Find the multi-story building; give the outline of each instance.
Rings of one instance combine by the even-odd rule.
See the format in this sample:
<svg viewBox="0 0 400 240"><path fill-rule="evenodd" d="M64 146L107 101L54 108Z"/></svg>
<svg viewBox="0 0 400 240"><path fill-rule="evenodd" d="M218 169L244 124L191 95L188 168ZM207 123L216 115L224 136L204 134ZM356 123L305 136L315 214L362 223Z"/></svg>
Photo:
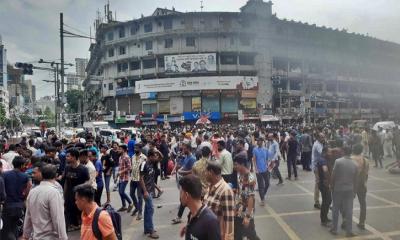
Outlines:
<svg viewBox="0 0 400 240"><path fill-rule="evenodd" d="M2 104L5 110L7 117L9 116L9 97L7 83L7 51L4 45L3 46L1 35L0 37L0 104Z"/></svg>
<svg viewBox="0 0 400 240"><path fill-rule="evenodd" d="M98 25L96 32L96 43L90 46L91 55L87 68L88 77L85 81L88 118L98 118L100 113L114 112L117 123L135 120L135 115L144 113L143 122L194 120L199 118L199 112L206 112L212 120L255 119L265 110L271 109L283 119L308 120L318 120L328 118L339 120L362 118L374 119L390 117L386 109L397 110L397 93L400 89L398 78L400 71L400 45L355 33L277 18L272 12L272 3L259 0L250 0L237 12L181 12L159 8L150 16L126 22L109 21Z"/></svg>
<svg viewBox="0 0 400 240"><path fill-rule="evenodd" d="M20 111L23 104L24 104L24 100L22 92L23 88L24 78L24 76L21 69L14 68L12 65L7 65L8 80L8 84L9 99L10 109L12 108L18 111Z"/></svg>
<svg viewBox="0 0 400 240"><path fill-rule="evenodd" d="M81 79L78 75L70 73L68 73L64 76L66 77L67 85L67 91L71 90L72 89L80 89L81 85Z"/></svg>

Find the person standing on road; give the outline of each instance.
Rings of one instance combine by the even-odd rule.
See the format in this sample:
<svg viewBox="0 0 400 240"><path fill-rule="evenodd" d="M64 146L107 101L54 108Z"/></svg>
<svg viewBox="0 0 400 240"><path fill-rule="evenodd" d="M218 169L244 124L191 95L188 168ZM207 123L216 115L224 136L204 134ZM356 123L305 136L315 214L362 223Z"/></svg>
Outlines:
<svg viewBox="0 0 400 240"><path fill-rule="evenodd" d="M210 160L211 156L211 151L208 147L204 147L201 151L202 151L202 158L195 162L192 169L193 174L200 178L202 186L202 200L206 194L207 193L209 184L208 185L207 178L206 169L207 165Z"/></svg>
<svg viewBox="0 0 400 240"><path fill-rule="evenodd" d="M254 171L256 174L259 191L259 193L261 201L260 205L263 206L265 205L265 197L267 193L270 183L270 173L268 170L268 151L263 145L264 141L265 140L261 137L257 139L257 146L253 148L253 161Z"/></svg>
<svg viewBox="0 0 400 240"><path fill-rule="evenodd" d="M170 154L169 153L169 147L166 141L166 137L165 134L162 134L161 136L160 151L162 154L163 155L161 163L161 178L162 180L169 179L168 174L168 162Z"/></svg>
<svg viewBox="0 0 400 240"><path fill-rule="evenodd" d="M254 219L255 197L255 193L256 177L249 171L247 159L240 157L235 160L235 168L238 173L238 189L236 193L236 205L235 209L236 211L234 223L234 240L241 240L245 237L250 240L260 240L256 233Z"/></svg>
<svg viewBox="0 0 400 240"><path fill-rule="evenodd" d="M325 135L322 133L318 133L316 136L316 140L313 145L312 150L312 168L314 173L315 179L314 200L314 208L318 209L322 208L319 202L319 174L318 169L317 167L319 162L321 162L322 158L322 151L324 146L323 145L325 142Z"/></svg>
<svg viewBox="0 0 400 240"><path fill-rule="evenodd" d="M329 227L329 225L331 221L328 217L329 209L330 206L332 201L331 196L331 192L330 185L331 175L329 171L328 162L328 147L325 146L322 151L320 159L321 160L316 163L317 172L318 170L319 181L318 186L321 194L322 200L321 208L320 211L320 215L321 225L327 227Z"/></svg>
<svg viewBox="0 0 400 240"><path fill-rule="evenodd" d="M114 141L112 143L112 148L109 153L112 161L112 173L114 184L113 192L114 190L115 192L118 188L118 183L117 185L118 179L117 179L119 163L119 159L121 155L119 149L118 143Z"/></svg>
<svg viewBox="0 0 400 240"><path fill-rule="evenodd" d="M222 167L218 162L209 162L206 168L207 180L209 184L209 189L207 193L204 198L204 202L214 213L218 218L219 223L221 232L221 240L234 240L234 211L235 207L234 198L234 193L231 187L224 180L221 175Z"/></svg>
<svg viewBox="0 0 400 240"><path fill-rule="evenodd" d="M356 192L358 172L358 167L356 163L350 158L351 150L348 146L344 146L343 148L345 156L342 158L336 160L334 166L332 174L332 187L333 209L332 213L333 219L333 225L330 231L333 235L337 235L338 220L339 216L339 212L340 210L344 219L346 232L346 237L352 237L356 235L352 231L353 202L354 197Z"/></svg>
<svg viewBox="0 0 400 240"><path fill-rule="evenodd" d="M181 237L185 237L186 240L190 240L194 239L199 240L220 240L221 238L220 227L216 216L207 206L202 203L202 187L201 180L197 176L191 175L187 175L179 180L180 190L180 201L184 206L189 208L190 212L188 216L188 220L187 224L181 231ZM206 149L205 146L202 150Z"/></svg>
<svg viewBox="0 0 400 240"><path fill-rule="evenodd" d="M221 140L217 142L218 152L219 150L218 158L216 159L222 167L222 176L226 183L232 183L233 168L233 164L232 155L229 151L226 150L225 145L226 147L225 141Z"/></svg>
<svg viewBox="0 0 400 240"><path fill-rule="evenodd" d="M369 168L369 164L368 160L366 160L362 153L363 153L363 146L360 144L356 144L358 145L353 146L351 159L357 164L359 175L358 173L356 192L359 201L360 207L360 211L359 222L357 226L361 229L365 230L366 212L366 204L367 184Z"/></svg>
<svg viewBox="0 0 400 240"><path fill-rule="evenodd" d="M156 173L155 175L154 164L158 161L158 153L154 150L148 150L147 161L143 162L140 167L140 183L143 195L145 201L144 218L144 234L153 239L158 239L159 237L154 229L153 220L154 208L153 203L153 199L155 191L155 180Z"/></svg>
<svg viewBox="0 0 400 240"><path fill-rule="evenodd" d="M288 141L287 143L288 147L287 154L287 160L288 180L291 180L292 170L293 169L295 180L298 180L297 169L297 164L298 146L298 142L296 138L296 134L293 130L291 133L290 131L290 136Z"/></svg>
<svg viewBox="0 0 400 240"><path fill-rule="evenodd" d="M311 155L313 144L311 136L309 134L309 130L310 129L306 128L300 139L301 156L301 160L303 168L303 170L308 171L312 171L311 168Z"/></svg>
<svg viewBox="0 0 400 240"><path fill-rule="evenodd" d="M272 163L272 170L279 180L278 185L282 185L283 184L283 180L281 174L279 170L279 153L280 155L279 145L277 141L278 139L278 134L276 133L269 133L268 136L268 152L269 162L270 166Z"/></svg>
<svg viewBox="0 0 400 240"><path fill-rule="evenodd" d="M111 200L110 191L110 182L112 174L112 170L113 164L110 154L107 153L108 147L108 146L104 144L100 146L101 155L101 160L103 167L104 180L105 184L106 194L106 200L105 204L109 204Z"/></svg>
<svg viewBox="0 0 400 240"><path fill-rule="evenodd" d="M130 187L130 195L133 201L134 207L135 205L135 209L132 213L131 216L136 216L134 215L138 214L136 219L141 221L142 217L143 195L140 186L140 167L142 163L147 161L147 157L142 153L142 145L140 144L136 144L135 147L135 154L132 158L132 169Z"/></svg>
<svg viewBox="0 0 400 240"><path fill-rule="evenodd" d="M121 156L119 160L119 169L118 173L119 181L119 194L121 199L122 205L122 207L117 211L120 212L126 211L129 213L132 209L133 208L132 201L128 195L125 191L127 185L129 181L129 176L132 169L131 160L131 159L128 154L127 149L127 145L121 145L120 148L120 152ZM126 201L128 202L128 209L126 206Z"/></svg>
<svg viewBox="0 0 400 240"><path fill-rule="evenodd" d="M93 149L88 151L89 160L93 163L94 166L96 171L96 175L95 179L97 187L96 190L95 198L95 202L100 206L101 206L101 199L104 186L103 177L103 166L101 160L97 158L97 156L96 151L94 151Z"/></svg>
<svg viewBox="0 0 400 240"><path fill-rule="evenodd" d="M31 190L28 196L26 204L26 210L23 231L23 240L34 239L52 239L67 240L68 238L66 231L64 212L64 201L62 193L58 189L62 187L56 182L57 168L53 165L48 164L42 165L41 170L42 180L39 185Z"/></svg>

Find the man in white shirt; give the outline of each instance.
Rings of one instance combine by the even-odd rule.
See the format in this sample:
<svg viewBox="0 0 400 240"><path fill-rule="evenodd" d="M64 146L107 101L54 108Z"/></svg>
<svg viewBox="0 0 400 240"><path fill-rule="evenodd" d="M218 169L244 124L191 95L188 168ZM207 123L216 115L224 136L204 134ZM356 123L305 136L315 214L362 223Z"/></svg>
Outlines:
<svg viewBox="0 0 400 240"><path fill-rule="evenodd" d="M89 154L87 150L85 149L84 149L80 151L80 153L79 160L81 164L85 166L88 170L90 178L88 182L87 183L91 185L93 188L93 189L97 190L97 186L96 181L97 172L95 167L93 163L89 159L88 154Z"/></svg>
<svg viewBox="0 0 400 240"><path fill-rule="evenodd" d="M208 149L212 149L212 146L210 140L209 142L209 137L206 133L203 138L203 141L200 145L200 150L204 147L206 146L210 148Z"/></svg>
<svg viewBox="0 0 400 240"><path fill-rule="evenodd" d="M43 179L39 185L31 190L28 196L26 203L27 206L23 230L23 235L22 239L45 240L59 239L60 240L67 240L68 238L66 231L64 212L64 202L62 194L59 189L59 185L55 180L57 174L57 170L55 166L50 164L47 164L41 167L41 171Z"/></svg>
<svg viewBox="0 0 400 240"><path fill-rule="evenodd" d="M224 141L222 140L221 140L217 142L217 143L219 154L219 158L217 158L217 162L220 164L221 168L221 174L224 180L228 183L232 183L233 171L233 161L231 153L225 149L226 145Z"/></svg>
<svg viewBox="0 0 400 240"><path fill-rule="evenodd" d="M9 151L1 157L7 162L7 164L10 166L12 166L12 162L15 157L20 155L16 152L16 145L12 144L9 147Z"/></svg>

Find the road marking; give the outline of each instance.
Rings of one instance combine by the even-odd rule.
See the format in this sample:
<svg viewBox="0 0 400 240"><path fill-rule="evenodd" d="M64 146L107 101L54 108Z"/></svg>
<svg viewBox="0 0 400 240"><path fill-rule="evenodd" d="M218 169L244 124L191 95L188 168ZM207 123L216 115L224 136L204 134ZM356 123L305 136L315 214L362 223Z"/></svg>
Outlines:
<svg viewBox="0 0 400 240"><path fill-rule="evenodd" d="M368 176L376 180L379 180L384 182L389 183L395 186L400 187L400 184L396 183L393 182L386 179L387 178L382 178L374 176Z"/></svg>
<svg viewBox="0 0 400 240"><path fill-rule="evenodd" d="M264 207L270 214L272 218L274 218L281 227L289 237L292 240L301 240L294 231L279 215L267 204Z"/></svg>

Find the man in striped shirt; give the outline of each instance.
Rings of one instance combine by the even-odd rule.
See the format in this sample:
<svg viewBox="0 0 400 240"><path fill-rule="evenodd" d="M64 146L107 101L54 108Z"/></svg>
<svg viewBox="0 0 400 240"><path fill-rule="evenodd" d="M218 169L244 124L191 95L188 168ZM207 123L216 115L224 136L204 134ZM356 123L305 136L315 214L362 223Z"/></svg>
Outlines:
<svg viewBox="0 0 400 240"><path fill-rule="evenodd" d="M231 188L224 180L221 175L222 168L218 163L214 162L209 162L206 169L207 180L210 185L208 193L204 196L204 202L214 213L218 218L220 224L221 236L222 240L234 240L234 194Z"/></svg>

